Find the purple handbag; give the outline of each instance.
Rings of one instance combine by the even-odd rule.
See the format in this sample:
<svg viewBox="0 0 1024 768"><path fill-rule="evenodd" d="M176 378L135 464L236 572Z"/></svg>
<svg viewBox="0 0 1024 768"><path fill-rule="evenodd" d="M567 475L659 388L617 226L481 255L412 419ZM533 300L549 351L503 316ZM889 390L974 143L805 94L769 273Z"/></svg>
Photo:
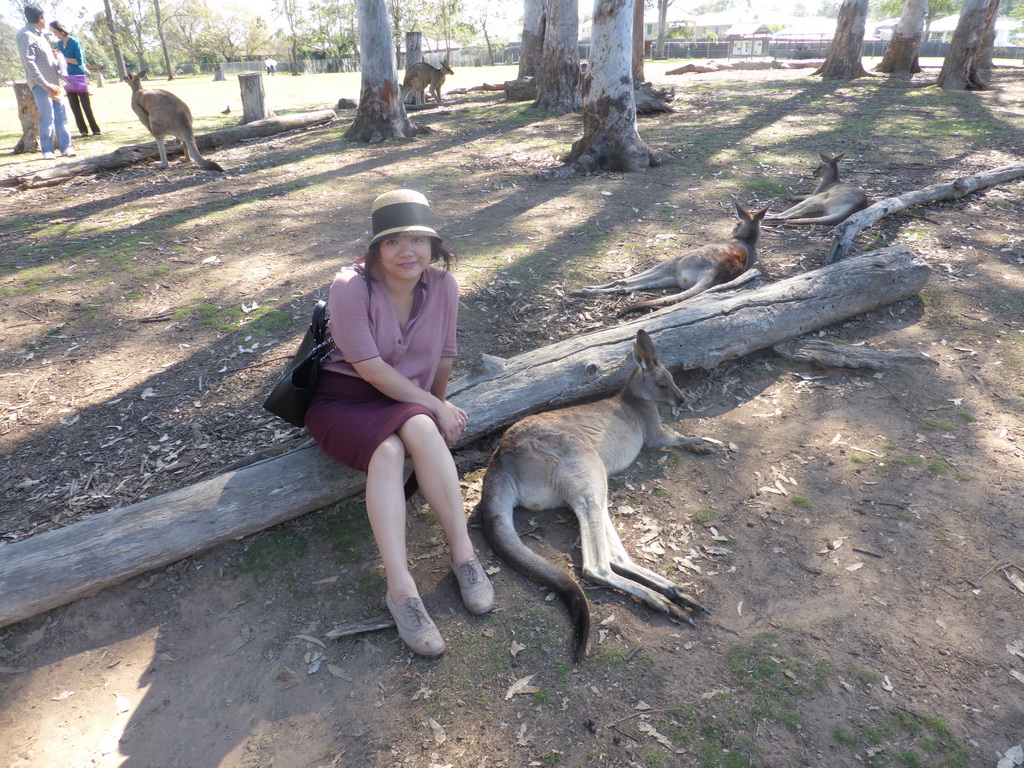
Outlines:
<svg viewBox="0 0 1024 768"><path fill-rule="evenodd" d="M65 89L67 93L84 94L89 94L87 76L83 74L79 75L68 74L64 76L65 82Z"/></svg>

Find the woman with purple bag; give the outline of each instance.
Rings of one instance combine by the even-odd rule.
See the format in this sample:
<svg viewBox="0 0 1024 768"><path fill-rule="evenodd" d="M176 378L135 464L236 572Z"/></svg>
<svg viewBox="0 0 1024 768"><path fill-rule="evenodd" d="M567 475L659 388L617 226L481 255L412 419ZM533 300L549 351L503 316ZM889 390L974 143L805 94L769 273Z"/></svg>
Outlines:
<svg viewBox="0 0 1024 768"><path fill-rule="evenodd" d="M101 131L92 112L87 77L89 73L85 65L84 56L80 42L70 34L60 21L51 21L49 27L59 39L58 49L67 63L66 83L65 89L79 131L82 137L88 136L90 127L93 136L101 136Z"/></svg>

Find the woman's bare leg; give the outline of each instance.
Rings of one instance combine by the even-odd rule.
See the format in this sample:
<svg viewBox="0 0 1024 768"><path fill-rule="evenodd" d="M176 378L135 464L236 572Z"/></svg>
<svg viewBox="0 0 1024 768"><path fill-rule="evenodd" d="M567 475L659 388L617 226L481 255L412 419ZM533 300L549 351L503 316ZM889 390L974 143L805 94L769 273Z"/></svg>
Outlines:
<svg viewBox="0 0 1024 768"><path fill-rule="evenodd" d="M457 471L451 454L431 417L422 414L410 418L399 428L398 433L412 461L421 492L436 515L448 540L452 560L456 563L464 563L475 556L473 544L469 537L465 512Z"/></svg>
<svg viewBox="0 0 1024 768"><path fill-rule="evenodd" d="M366 487L366 504L368 517L385 569L388 591L393 602L400 604L405 596L417 598L419 593L408 566L406 542L406 501L403 488L404 468L406 449L399 437L393 434L378 446L368 465Z"/></svg>

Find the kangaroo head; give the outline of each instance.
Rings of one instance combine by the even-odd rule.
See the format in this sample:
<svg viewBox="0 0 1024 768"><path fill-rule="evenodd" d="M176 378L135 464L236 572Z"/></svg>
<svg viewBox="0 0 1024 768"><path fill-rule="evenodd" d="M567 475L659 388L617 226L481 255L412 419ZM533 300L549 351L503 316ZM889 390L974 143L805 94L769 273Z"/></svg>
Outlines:
<svg viewBox="0 0 1024 768"><path fill-rule="evenodd" d="M141 89L141 79L147 74L147 70L143 70L133 76L130 72L122 79L130 85L133 92Z"/></svg>
<svg viewBox="0 0 1024 768"><path fill-rule="evenodd" d="M626 385L626 391L639 400L653 402L663 402L675 406L681 406L684 402L684 396L675 383L671 374L659 361L652 341L648 333L643 329L639 329L632 350L632 355L637 366L631 373Z"/></svg>
<svg viewBox="0 0 1024 768"><path fill-rule="evenodd" d="M755 211L751 211L743 207L736 203L735 206L739 221L734 228L732 235L733 238L739 240L748 240L752 235L756 238L760 230L760 222L768 211L768 207Z"/></svg>
<svg viewBox="0 0 1024 768"><path fill-rule="evenodd" d="M446 75L454 75L454 72L450 65L447 56L441 63L441 68L442 72Z"/></svg>
<svg viewBox="0 0 1024 768"><path fill-rule="evenodd" d="M838 180L838 164L845 156L845 152L833 156L818 150L819 160L819 164L816 168L813 174L815 178L820 178L828 176L833 176L834 180Z"/></svg>

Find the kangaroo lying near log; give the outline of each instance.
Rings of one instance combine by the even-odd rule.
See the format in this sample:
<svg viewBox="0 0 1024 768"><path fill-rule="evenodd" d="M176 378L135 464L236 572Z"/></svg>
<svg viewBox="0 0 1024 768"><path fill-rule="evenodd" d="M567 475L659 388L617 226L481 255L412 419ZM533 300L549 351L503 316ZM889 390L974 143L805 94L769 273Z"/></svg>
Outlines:
<svg viewBox="0 0 1024 768"><path fill-rule="evenodd" d="M850 184L840 182L838 165L846 152L834 156L818 151L820 162L813 175L821 178L814 192L796 205L778 214L766 216L763 222L782 225L837 225L855 213L868 207L869 202L866 193L860 188Z"/></svg>
<svg viewBox="0 0 1024 768"><path fill-rule="evenodd" d="M582 588L570 575L527 548L516 533L512 516L517 505L534 511L565 506L572 508L579 521L582 546L583 577L589 582L617 589L632 595L669 616L693 624L688 612L708 612L668 579L632 561L615 530L608 511L608 476L629 467L643 447L677 447L696 453L710 452L701 437L684 437L663 426L656 404L682 405L684 398L669 372L659 361L648 333L640 329L632 351L636 365L619 394L601 401L528 416L507 429L490 461L483 481L480 508L485 532L493 549L514 569L546 585L567 603L573 626L573 659L578 665L585 653L590 630L590 608Z"/></svg>
<svg viewBox="0 0 1024 768"><path fill-rule="evenodd" d="M618 317L634 312L684 301L713 287L734 280L757 262L756 248L760 233L760 223L768 208L751 212L736 203L739 222L732 231L732 242L710 244L693 249L635 275L605 284L581 289L572 295L623 294L638 290L665 288L681 288L682 292L629 305L618 313Z"/></svg>
<svg viewBox="0 0 1024 768"><path fill-rule="evenodd" d="M447 75L453 75L454 73L446 58L441 64L440 68L433 66L426 62L419 62L407 68L402 86L403 99L408 102L408 97L412 96L412 105L425 105L427 88L437 104L442 102L440 89Z"/></svg>
<svg viewBox="0 0 1024 768"><path fill-rule="evenodd" d="M176 136L183 148L185 163L193 159L199 167L208 170L223 172L223 168L216 163L204 158L197 147L192 126L192 117L189 106L177 96L165 90L142 88L141 79L147 74L144 70L135 75L129 74L123 79L131 86L132 92L131 107L142 123L155 138L161 162L161 167L165 168L169 166L164 138L168 134Z"/></svg>

